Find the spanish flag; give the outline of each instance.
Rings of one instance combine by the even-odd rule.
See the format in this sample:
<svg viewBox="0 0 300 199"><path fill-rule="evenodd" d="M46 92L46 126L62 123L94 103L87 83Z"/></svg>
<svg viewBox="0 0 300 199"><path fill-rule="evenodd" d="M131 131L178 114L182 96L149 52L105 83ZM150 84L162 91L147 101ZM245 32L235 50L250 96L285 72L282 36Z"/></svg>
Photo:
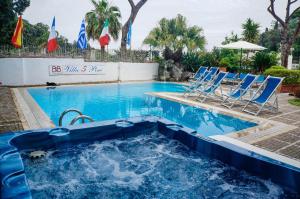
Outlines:
<svg viewBox="0 0 300 199"><path fill-rule="evenodd" d="M11 41L13 45L17 48L21 48L22 46L22 37L23 25L22 16L19 16L15 31L14 32L13 36Z"/></svg>

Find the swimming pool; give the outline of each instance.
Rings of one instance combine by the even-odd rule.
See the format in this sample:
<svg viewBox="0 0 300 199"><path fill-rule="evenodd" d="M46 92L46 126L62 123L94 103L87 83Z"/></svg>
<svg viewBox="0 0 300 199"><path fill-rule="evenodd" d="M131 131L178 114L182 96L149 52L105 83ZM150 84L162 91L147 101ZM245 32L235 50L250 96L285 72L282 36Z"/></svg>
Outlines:
<svg viewBox="0 0 300 199"><path fill-rule="evenodd" d="M144 94L148 92L181 92L184 90L181 84L167 83L153 82L155 83L136 83L114 84L79 86L61 86L54 89L38 88L31 88L27 90L38 104L55 124L58 125L59 117L64 110L72 108L78 109L84 114L90 116L97 121L102 121L121 118L127 118L146 115L151 115L160 116L168 119L193 129L206 136L224 134L237 131L256 126L256 124L229 116L206 110L189 106L163 99L152 97ZM75 114L67 114L63 124L66 125L74 118Z"/></svg>

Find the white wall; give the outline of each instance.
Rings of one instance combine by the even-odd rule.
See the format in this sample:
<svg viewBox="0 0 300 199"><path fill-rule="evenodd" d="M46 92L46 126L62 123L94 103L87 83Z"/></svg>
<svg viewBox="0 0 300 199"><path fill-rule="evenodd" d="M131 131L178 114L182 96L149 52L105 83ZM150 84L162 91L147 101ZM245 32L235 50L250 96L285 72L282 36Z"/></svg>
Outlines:
<svg viewBox="0 0 300 199"><path fill-rule="evenodd" d="M95 82L108 81L116 81L153 80L157 76L158 70L158 63L125 63L111 62L107 63L101 62L86 62L82 59L58 58L2 58L0 61L0 82L4 85L34 85L45 84L46 82L67 83ZM84 64L100 66L102 70L101 74L92 74L70 75L72 74L64 75L50 75L49 70L49 66L54 65L86 65Z"/></svg>

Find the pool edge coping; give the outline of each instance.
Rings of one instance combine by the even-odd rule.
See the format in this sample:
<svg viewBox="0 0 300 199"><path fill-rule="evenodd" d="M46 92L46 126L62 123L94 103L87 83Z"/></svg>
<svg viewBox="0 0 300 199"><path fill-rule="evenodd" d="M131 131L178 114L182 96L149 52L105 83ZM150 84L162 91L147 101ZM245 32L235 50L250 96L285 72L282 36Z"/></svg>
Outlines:
<svg viewBox="0 0 300 199"><path fill-rule="evenodd" d="M24 130L28 130L44 128L51 128L55 127L54 123L52 121L48 116L42 109L28 92L27 88L23 87L25 88L12 88L16 101L18 105L17 106L18 112L20 112L24 117L25 122L22 122L22 123Z"/></svg>

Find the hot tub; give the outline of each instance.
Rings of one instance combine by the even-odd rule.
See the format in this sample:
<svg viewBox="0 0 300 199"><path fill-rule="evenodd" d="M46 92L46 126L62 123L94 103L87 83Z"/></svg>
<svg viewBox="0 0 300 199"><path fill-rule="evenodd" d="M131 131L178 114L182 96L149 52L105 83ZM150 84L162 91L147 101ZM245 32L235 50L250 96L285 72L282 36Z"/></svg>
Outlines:
<svg viewBox="0 0 300 199"><path fill-rule="evenodd" d="M219 142L199 135L195 131L165 119L151 116L122 120L114 120L61 128L7 133L0 136L0 160L1 198L125 198L267 198L299 198L300 182L300 173L299 169L229 144L224 142Z"/></svg>

